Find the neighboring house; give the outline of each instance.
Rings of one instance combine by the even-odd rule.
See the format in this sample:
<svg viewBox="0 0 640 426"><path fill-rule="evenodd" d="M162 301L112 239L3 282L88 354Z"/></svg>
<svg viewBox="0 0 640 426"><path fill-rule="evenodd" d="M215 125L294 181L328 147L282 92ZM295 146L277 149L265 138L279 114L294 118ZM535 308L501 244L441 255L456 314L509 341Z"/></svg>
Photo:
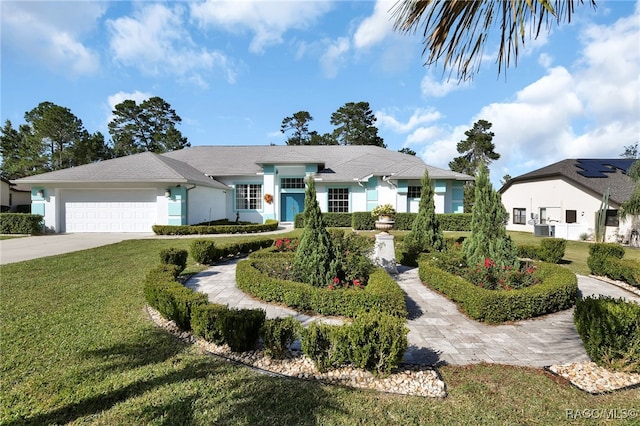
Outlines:
<svg viewBox="0 0 640 426"><path fill-rule="evenodd" d="M0 211L5 212L28 211L31 200L30 191L27 185L18 185L5 178L0 175Z"/></svg>
<svg viewBox="0 0 640 426"><path fill-rule="evenodd" d="M584 237L586 233L592 239L596 228L596 212L606 208L606 240L626 243L637 238L640 228L637 217L631 217L623 221L618 216L618 210L623 202L629 199L636 185L626 174L634 159L567 159L511 179L500 190L502 201L510 216L507 230L533 232L541 236L550 235L575 241Z"/></svg>
<svg viewBox="0 0 640 426"><path fill-rule="evenodd" d="M463 212L463 185L473 177L429 166L417 157L373 146L197 146L163 154L143 153L19 179L19 183L31 185L32 212L44 215L46 228L52 232L150 232L153 224L183 225L200 223L223 218L261 223L269 219L292 223L296 214L304 210L305 177L313 176L316 183L317 196L322 212L351 212L370 211L379 204L391 203L398 212L417 212L420 193L420 180L427 168L434 186L436 210L441 213Z"/></svg>

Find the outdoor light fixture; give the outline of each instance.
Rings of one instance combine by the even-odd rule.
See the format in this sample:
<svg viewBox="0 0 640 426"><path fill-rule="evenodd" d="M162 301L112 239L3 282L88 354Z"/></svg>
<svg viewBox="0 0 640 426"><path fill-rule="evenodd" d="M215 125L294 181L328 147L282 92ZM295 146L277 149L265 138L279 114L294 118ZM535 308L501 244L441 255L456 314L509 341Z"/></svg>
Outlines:
<svg viewBox="0 0 640 426"><path fill-rule="evenodd" d="M38 190L36 195L39 197L44 197L44 190L40 189L41 190Z"/></svg>
<svg viewBox="0 0 640 426"><path fill-rule="evenodd" d="M171 196L171 191L168 187L166 190L165 188L165 196L166 198L170 198Z"/></svg>

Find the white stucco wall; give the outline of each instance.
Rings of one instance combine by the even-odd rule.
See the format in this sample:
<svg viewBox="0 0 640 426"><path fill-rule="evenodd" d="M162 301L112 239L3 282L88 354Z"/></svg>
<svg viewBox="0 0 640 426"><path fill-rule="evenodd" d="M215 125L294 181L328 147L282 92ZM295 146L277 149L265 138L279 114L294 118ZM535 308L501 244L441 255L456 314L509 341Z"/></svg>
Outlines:
<svg viewBox="0 0 640 426"><path fill-rule="evenodd" d="M210 188L201 186L198 186L188 191L187 204L187 224L196 224L219 219L227 218L226 213L226 193L223 189Z"/></svg>

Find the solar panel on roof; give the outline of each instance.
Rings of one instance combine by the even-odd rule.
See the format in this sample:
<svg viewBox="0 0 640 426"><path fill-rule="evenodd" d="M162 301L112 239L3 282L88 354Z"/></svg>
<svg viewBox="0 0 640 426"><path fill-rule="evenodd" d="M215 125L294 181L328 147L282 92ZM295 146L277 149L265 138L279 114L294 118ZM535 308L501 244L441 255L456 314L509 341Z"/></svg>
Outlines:
<svg viewBox="0 0 640 426"><path fill-rule="evenodd" d="M619 170L626 174L628 170L635 160L636 159L578 159L576 165L580 170L576 173L588 178L606 178L608 173L615 173Z"/></svg>

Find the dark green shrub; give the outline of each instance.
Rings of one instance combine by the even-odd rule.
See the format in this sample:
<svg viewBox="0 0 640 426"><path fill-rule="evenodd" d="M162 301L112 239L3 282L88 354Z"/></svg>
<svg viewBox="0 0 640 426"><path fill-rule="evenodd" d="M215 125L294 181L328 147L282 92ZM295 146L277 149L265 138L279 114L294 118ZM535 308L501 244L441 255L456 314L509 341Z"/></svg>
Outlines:
<svg viewBox="0 0 640 426"><path fill-rule="evenodd" d="M337 276L341 282L353 282L355 279L364 284L368 281L368 277L375 267L370 257L374 247L374 239L351 232L346 232L343 230L331 230L330 232L335 250L339 258L340 269Z"/></svg>
<svg viewBox="0 0 640 426"><path fill-rule="evenodd" d="M398 366L407 348L408 343L407 338L408 330L404 323L404 319L387 315L381 315L377 313L364 313L357 316L353 322L346 327L346 338L349 348L348 360L356 367L379 373L389 374L393 368Z"/></svg>
<svg viewBox="0 0 640 426"><path fill-rule="evenodd" d="M427 259L419 262L419 275L422 282L426 285L442 293L457 304L473 319L490 323L496 323L526 319L570 308L575 303L578 288L576 276L570 271L559 266L547 263L538 264L534 276L542 282L532 286L516 290L488 290L477 286L458 276L454 275L435 266L431 260Z"/></svg>
<svg viewBox="0 0 640 426"><path fill-rule="evenodd" d="M322 215L325 226L330 227L342 227L351 228L352 220L352 213L323 213Z"/></svg>
<svg viewBox="0 0 640 426"><path fill-rule="evenodd" d="M162 264L169 264L176 265L180 273L186 268L188 255L188 251L183 249L169 248L161 251L160 254L160 260Z"/></svg>
<svg viewBox="0 0 640 426"><path fill-rule="evenodd" d="M577 301L574 313L574 322L584 344L586 351L592 360L602 366L614 369L640 373L640 305L619 299L601 296L597 298L588 297Z"/></svg>
<svg viewBox="0 0 640 426"><path fill-rule="evenodd" d="M0 234L22 234L37 235L42 234L44 228L43 215L19 213L0 213Z"/></svg>
<svg viewBox="0 0 640 426"><path fill-rule="evenodd" d="M153 232L158 235L196 235L219 234L229 234L256 233L274 231L278 229L279 223L273 220L267 220L264 224L234 225L236 224L207 226L203 225L152 225Z"/></svg>
<svg viewBox="0 0 640 426"><path fill-rule="evenodd" d="M620 244L610 243L595 243L590 245L589 252L590 256L595 256L614 257L619 259L623 258L625 253L624 249Z"/></svg>
<svg viewBox="0 0 640 426"><path fill-rule="evenodd" d="M445 249L444 237L442 232L435 212L434 193L429 175L426 168L421 183L422 187L418 213L411 227L411 231L406 235L403 241L403 252L408 253L419 253L426 252L441 251Z"/></svg>
<svg viewBox="0 0 640 426"><path fill-rule="evenodd" d="M294 228L298 229L304 227L304 212L303 212L295 215L294 220Z"/></svg>
<svg viewBox="0 0 640 426"><path fill-rule="evenodd" d="M345 330L344 326L338 326L315 323L311 323L307 329L303 329L301 336L301 343L302 351L312 360L319 371L324 372L331 368L336 368L347 362L348 355L345 349L344 338Z"/></svg>
<svg viewBox="0 0 640 426"><path fill-rule="evenodd" d="M534 245L525 244L523 245L519 245L517 248L518 257L522 258L526 258L536 260L540 260L540 256L539 247ZM556 263L558 262L553 262Z"/></svg>
<svg viewBox="0 0 640 426"><path fill-rule="evenodd" d="M193 240L190 245L190 253L192 257L197 263L202 264L211 264L220 257L220 253L216 251L215 242L212 240L204 240Z"/></svg>
<svg viewBox="0 0 640 426"><path fill-rule="evenodd" d="M265 319L265 311L260 309L239 309L241 310L232 309L225 312L221 312L217 320L223 337L223 341L228 344L232 351L237 352L244 352L255 348L259 337L260 331Z"/></svg>
<svg viewBox="0 0 640 426"><path fill-rule="evenodd" d="M174 321L178 327L184 330L191 330L191 311L194 306L198 304L208 304L208 297L204 294L194 292L174 280L178 273L178 268L174 265L161 265L150 271L145 280L144 289L145 299L148 304L160 312L164 318Z"/></svg>
<svg viewBox="0 0 640 426"><path fill-rule="evenodd" d="M440 223L440 226L443 231L471 231L471 219L472 215L469 213L449 213L447 214L438 214L437 216Z"/></svg>
<svg viewBox="0 0 640 426"><path fill-rule="evenodd" d="M223 332L221 326L221 322L220 318L226 314L229 309L226 305L207 303L209 304L195 305L191 312L191 325L195 335L203 338L208 341L218 344L224 343Z"/></svg>
<svg viewBox="0 0 640 426"><path fill-rule="evenodd" d="M370 212L353 212L352 215L352 222L351 227L355 230L375 230L375 224L376 218L373 217Z"/></svg>
<svg viewBox="0 0 640 426"><path fill-rule="evenodd" d="M294 317L288 317L284 318L266 319L262 327L261 334L266 354L274 358L279 359L283 358L288 352L291 345L299 336L301 332L301 325Z"/></svg>
<svg viewBox="0 0 640 426"><path fill-rule="evenodd" d="M394 230L411 230L413 224L418 213L409 213L403 212L405 213L396 213L394 217Z"/></svg>
<svg viewBox="0 0 640 426"><path fill-rule="evenodd" d="M564 256L567 243L567 241L563 239L557 238L542 238L539 250L540 260L550 263L559 263Z"/></svg>
<svg viewBox="0 0 640 426"><path fill-rule="evenodd" d="M634 286L640 288L640 262L632 259L620 259L612 257L607 257L603 263L603 271L602 275L606 276L614 280L622 281Z"/></svg>

